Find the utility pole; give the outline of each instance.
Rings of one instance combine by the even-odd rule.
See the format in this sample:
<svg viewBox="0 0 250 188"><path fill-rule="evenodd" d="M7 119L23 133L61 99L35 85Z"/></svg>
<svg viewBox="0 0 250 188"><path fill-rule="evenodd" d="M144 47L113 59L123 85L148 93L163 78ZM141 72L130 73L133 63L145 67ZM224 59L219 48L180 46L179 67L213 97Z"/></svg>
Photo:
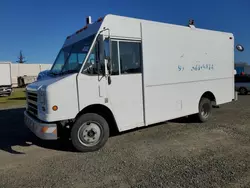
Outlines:
<svg viewBox="0 0 250 188"><path fill-rule="evenodd" d="M24 60L25 58L22 53L22 52L21 50L17 61L16 62L21 64L26 62L26 60Z"/></svg>

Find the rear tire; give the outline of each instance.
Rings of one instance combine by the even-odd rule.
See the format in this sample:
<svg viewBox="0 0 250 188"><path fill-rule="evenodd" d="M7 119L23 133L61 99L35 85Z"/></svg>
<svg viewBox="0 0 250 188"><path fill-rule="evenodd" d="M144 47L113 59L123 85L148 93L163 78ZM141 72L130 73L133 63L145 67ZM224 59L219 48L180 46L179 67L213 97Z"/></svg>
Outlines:
<svg viewBox="0 0 250 188"><path fill-rule="evenodd" d="M202 97L199 103L199 111L197 115L196 115L199 122L204 122L208 121L208 120L212 114L212 103L210 99L206 98L203 97L203 99Z"/></svg>
<svg viewBox="0 0 250 188"><path fill-rule="evenodd" d="M247 95L248 92L246 88L242 87L239 89L239 93L242 95Z"/></svg>
<svg viewBox="0 0 250 188"><path fill-rule="evenodd" d="M73 146L79 151L82 152L89 152L96 151L103 147L107 141L109 137L109 126L106 120L101 116L97 114L93 113L86 113L88 114L84 114L77 119L71 130L71 137Z"/></svg>

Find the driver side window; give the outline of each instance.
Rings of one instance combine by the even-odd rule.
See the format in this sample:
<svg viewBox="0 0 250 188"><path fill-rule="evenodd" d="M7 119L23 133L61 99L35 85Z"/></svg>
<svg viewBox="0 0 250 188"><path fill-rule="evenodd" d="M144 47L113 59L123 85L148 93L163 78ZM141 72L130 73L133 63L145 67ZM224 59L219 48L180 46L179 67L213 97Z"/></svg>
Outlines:
<svg viewBox="0 0 250 188"><path fill-rule="evenodd" d="M89 75L99 75L101 73L101 69L99 61L98 42L97 42L93 48L83 68L82 74L83 73Z"/></svg>
<svg viewBox="0 0 250 188"><path fill-rule="evenodd" d="M111 75L119 75L119 70L118 55L118 50L117 41L111 41L111 48L112 52L111 56L112 70ZM109 40L106 39L104 42L104 50L105 56L110 56L110 51Z"/></svg>
<svg viewBox="0 0 250 188"><path fill-rule="evenodd" d="M83 56L81 56L80 52L79 54L77 53L71 53L70 57L68 59L68 63L65 65L68 66L64 68L67 70L74 70L78 69L81 65L81 63L83 60Z"/></svg>

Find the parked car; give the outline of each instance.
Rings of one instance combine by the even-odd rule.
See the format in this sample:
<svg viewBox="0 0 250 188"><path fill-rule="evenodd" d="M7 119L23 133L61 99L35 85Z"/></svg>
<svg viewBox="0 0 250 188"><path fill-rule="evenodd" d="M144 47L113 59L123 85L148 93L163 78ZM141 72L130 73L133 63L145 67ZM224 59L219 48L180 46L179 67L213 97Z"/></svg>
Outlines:
<svg viewBox="0 0 250 188"><path fill-rule="evenodd" d="M239 94L243 95L247 95L250 90L250 75L235 75L235 90L239 92Z"/></svg>

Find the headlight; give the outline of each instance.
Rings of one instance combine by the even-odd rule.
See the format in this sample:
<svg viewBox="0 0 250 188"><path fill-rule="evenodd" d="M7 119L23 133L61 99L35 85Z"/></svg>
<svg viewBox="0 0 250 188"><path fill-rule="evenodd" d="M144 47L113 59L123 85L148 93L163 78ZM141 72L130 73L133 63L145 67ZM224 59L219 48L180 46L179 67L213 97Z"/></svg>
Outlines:
<svg viewBox="0 0 250 188"><path fill-rule="evenodd" d="M39 102L43 105L47 104L46 103L46 88L45 87L41 87L39 91Z"/></svg>

